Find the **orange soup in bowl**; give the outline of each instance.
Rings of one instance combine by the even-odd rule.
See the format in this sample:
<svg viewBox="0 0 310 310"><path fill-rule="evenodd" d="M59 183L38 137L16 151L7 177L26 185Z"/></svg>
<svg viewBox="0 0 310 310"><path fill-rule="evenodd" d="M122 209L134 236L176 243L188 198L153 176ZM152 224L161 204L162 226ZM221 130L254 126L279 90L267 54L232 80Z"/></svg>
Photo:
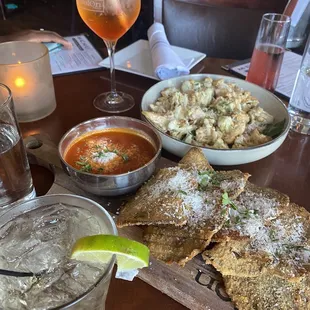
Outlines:
<svg viewBox="0 0 310 310"><path fill-rule="evenodd" d="M84 135L74 140L65 152L64 158L67 163L76 169L85 172L95 174L114 175L126 173L140 168L149 162L156 155L156 150L152 143L144 136L133 130L125 128L112 128L104 130L92 132Z"/></svg>

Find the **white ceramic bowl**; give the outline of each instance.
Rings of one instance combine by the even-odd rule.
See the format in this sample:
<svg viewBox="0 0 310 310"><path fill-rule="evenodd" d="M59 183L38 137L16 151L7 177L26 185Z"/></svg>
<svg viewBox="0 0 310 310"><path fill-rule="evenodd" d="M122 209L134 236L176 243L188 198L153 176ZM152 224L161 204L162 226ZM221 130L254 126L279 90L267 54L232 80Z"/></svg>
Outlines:
<svg viewBox="0 0 310 310"><path fill-rule="evenodd" d="M285 125L283 131L278 137L267 143L257 146L244 149L232 149L226 150L201 147L201 148L211 164L216 165L236 165L248 163L256 161L268 156L277 150L284 141L288 133L290 126L290 117L286 107L280 99L270 92L256 85L237 78L219 75L205 74L197 74L193 75L183 76L159 82L153 86L144 94L141 105L141 111L145 111L149 110L149 106L157 100L162 90L169 87L175 87L180 88L181 84L186 80L201 80L207 77L214 79L223 79L228 82L233 82L241 88L248 91L260 101L260 106L269 113L274 116L276 122L281 121L285 118ZM176 156L183 157L186 153L193 145L188 144L178 140L160 131L151 124L156 129L160 135L162 140L163 148ZM141 117L149 123L151 123L143 116Z"/></svg>

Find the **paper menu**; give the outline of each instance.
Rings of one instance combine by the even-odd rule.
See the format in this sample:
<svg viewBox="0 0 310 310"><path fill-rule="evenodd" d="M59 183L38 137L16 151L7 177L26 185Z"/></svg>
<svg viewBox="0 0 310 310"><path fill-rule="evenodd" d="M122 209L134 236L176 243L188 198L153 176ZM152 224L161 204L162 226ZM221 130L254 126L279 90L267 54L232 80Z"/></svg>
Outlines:
<svg viewBox="0 0 310 310"><path fill-rule="evenodd" d="M291 96L293 89L296 77L302 61L302 56L299 55L290 51L286 51L284 55L283 61L281 69L277 87L276 88L276 92L289 98ZM246 76L250 66L250 59L240 63L240 62L233 63L233 64L228 66L228 69L233 72L237 73L245 77Z"/></svg>
<svg viewBox="0 0 310 310"><path fill-rule="evenodd" d="M56 75L77 72L89 70L98 69L102 67L98 64L102 61L102 58L98 52L93 46L88 39L84 34L80 35L67 37L65 39L71 42L74 47L70 50L62 49L55 52L50 52L50 59L52 74Z"/></svg>
<svg viewBox="0 0 310 310"><path fill-rule="evenodd" d="M284 95L289 98L290 98L294 87L294 85L298 71L301 65L302 57L302 56L292 52L286 52L284 55L283 63L281 69L276 91Z"/></svg>

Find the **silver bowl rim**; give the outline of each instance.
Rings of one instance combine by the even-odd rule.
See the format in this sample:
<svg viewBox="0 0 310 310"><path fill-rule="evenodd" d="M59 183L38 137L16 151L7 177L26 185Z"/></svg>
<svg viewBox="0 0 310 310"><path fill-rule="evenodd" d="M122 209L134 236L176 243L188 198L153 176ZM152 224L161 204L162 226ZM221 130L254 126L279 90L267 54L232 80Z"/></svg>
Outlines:
<svg viewBox="0 0 310 310"><path fill-rule="evenodd" d="M277 100L281 107L285 109L286 115L286 119L287 123L281 134L275 138L270 141L260 145L239 149L222 149L203 146L195 145L179 140L167 134L161 130L155 127L142 113L142 112L146 110L142 110L142 103L148 92L156 85L162 82L170 80L171 81L178 80L182 77L177 77L166 80L161 81L157 83L152 86L144 93L140 106L140 112L144 120L149 124L161 134L173 140L188 146L192 147L196 147L210 151L219 152L223 152L221 151L235 153L245 151L249 151L254 150L271 145L282 138L285 137L290 129L291 123L291 119L286 107L282 100L271 92L253 83L240 79L240 78L214 74L191 74L186 76L181 76L185 78L188 77L194 77L198 76L202 77L214 77L216 76L223 79L227 78L231 78L245 82L253 85L259 88L263 91L267 92Z"/></svg>
<svg viewBox="0 0 310 310"><path fill-rule="evenodd" d="M63 136L60 141L58 145L58 154L62 162L76 172L85 175L93 176L97 177L112 178L125 176L138 172L143 169L147 166L151 165L159 156L162 150L162 141L160 136L153 126L146 122L141 120L129 117L121 116L107 116L105 117L100 117L91 119L80 123L68 130ZM73 167L71 165L67 163L61 154L61 153L60 149L62 144L66 137L78 127L92 122L101 120L105 120L107 119L113 119L128 120L142 124L146 126L154 133L157 138L159 142L159 146L157 151L156 152L156 153L150 161L141 167L135 170L126 173L120 174L107 175L105 174L94 174L86 172L84 172Z"/></svg>

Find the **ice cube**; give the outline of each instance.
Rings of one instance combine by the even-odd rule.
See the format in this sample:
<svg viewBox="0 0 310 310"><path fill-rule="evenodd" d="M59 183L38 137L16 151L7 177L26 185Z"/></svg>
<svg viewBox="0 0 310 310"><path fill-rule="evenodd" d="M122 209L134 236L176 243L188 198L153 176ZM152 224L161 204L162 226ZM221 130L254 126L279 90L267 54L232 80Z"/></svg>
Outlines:
<svg viewBox="0 0 310 310"><path fill-rule="evenodd" d="M73 300L88 290L100 279L107 267L106 265L98 264L81 263L70 260L70 253L74 242L81 237L103 233L105 228L99 221L96 215L86 210L62 204L57 204L30 211L21 215L0 227L0 268L22 271L40 272L46 270L42 276L25 278L6 277L0 276L0 309L20 310L24 309L39 310L46 309L46 305L55 308ZM106 294L107 286L102 288L101 295ZM85 305L76 309L85 309ZM102 307L102 302L99 303L98 307Z"/></svg>
<svg viewBox="0 0 310 310"><path fill-rule="evenodd" d="M117 268L117 271L115 277L119 279L127 280L128 281L132 281L139 272L139 270L138 269L128 270L124 270L126 271L122 270L120 272Z"/></svg>

